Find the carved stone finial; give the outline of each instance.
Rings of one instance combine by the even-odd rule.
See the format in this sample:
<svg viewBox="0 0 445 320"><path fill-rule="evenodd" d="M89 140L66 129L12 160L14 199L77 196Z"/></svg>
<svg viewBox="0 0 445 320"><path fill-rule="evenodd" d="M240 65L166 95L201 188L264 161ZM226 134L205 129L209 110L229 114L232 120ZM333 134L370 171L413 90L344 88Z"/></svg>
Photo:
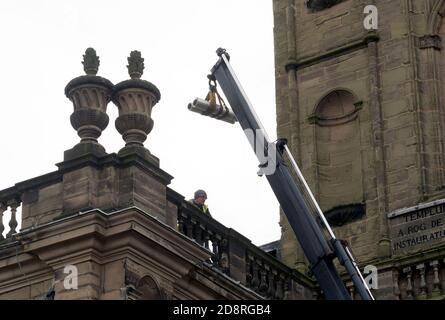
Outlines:
<svg viewBox="0 0 445 320"><path fill-rule="evenodd" d="M91 48L87 48L84 55L83 54L83 59L82 63L84 66L84 70L87 75L96 75L98 71L100 62L99 58L96 53L95 49Z"/></svg>
<svg viewBox="0 0 445 320"><path fill-rule="evenodd" d="M144 68L144 58L142 58L141 53L142 52L138 51L135 50L130 53L130 55L127 59L129 64L127 65L128 71L129 74L132 79L138 79L142 76Z"/></svg>
<svg viewBox="0 0 445 320"><path fill-rule="evenodd" d="M93 154L97 156L102 156L106 154L104 147L99 144L98 139L101 135L103 130L107 127L109 120L107 113L107 105L111 99L113 84L107 79L96 75L98 71L99 63L99 58L93 48L87 48L83 57L82 65L83 64L86 75L79 76L71 80L65 87L65 95L73 104L73 112L70 117L71 124L81 139L79 143L64 153L64 161L71 160L87 154Z"/></svg>

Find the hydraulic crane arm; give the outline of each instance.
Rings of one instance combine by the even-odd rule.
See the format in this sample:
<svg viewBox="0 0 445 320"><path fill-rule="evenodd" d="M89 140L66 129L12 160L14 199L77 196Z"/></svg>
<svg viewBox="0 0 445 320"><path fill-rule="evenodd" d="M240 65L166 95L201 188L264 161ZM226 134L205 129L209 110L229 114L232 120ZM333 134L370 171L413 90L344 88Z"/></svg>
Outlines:
<svg viewBox="0 0 445 320"><path fill-rule="evenodd" d="M222 89L238 121L248 137L257 155L267 155L267 163L259 156L261 167L274 168L266 173L266 177L282 208L310 264L310 269L317 280L327 299L350 300L351 298L334 264L334 259L338 258L340 263L345 267L362 299L367 300L374 299L363 278L347 246L336 238L318 205L283 139L274 144L270 142L265 131L238 80L229 62L229 55L222 49L217 49L219 60L212 69L210 78L217 81ZM296 182L284 160L286 154L298 178ZM263 144L253 143L252 141L264 141ZM324 235L323 228L325 228L329 236ZM317 222L318 217L323 227ZM256 139L251 139L253 134Z"/></svg>

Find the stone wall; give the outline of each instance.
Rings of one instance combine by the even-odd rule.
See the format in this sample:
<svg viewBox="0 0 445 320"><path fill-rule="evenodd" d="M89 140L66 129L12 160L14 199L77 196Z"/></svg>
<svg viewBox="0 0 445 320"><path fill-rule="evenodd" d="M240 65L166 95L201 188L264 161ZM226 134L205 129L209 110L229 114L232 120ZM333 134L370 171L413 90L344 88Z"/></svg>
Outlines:
<svg viewBox="0 0 445 320"><path fill-rule="evenodd" d="M389 212L428 201L445 197L443 189L444 133L441 75L443 69L441 45L442 29L439 13L443 12L444 0L343 1L323 10L315 11L308 9L303 0L274 0L277 124L278 136L288 138L294 155L323 210L329 210L336 206L346 206L360 201L365 205L366 213L364 217L335 228L338 237L348 240L360 262L363 264L392 256ZM333 92L346 91L356 98L354 102L358 108L355 119L327 125L317 111L323 99ZM305 261L285 217L281 214L282 238L282 258L289 266L301 266ZM366 30L363 25L365 5L375 4L378 10L378 29L373 31ZM350 176L351 184L336 182L344 180L344 176ZM349 134L350 139L343 139L343 134Z"/></svg>
<svg viewBox="0 0 445 320"><path fill-rule="evenodd" d="M83 214L77 214L16 234L14 238L0 243L0 299L44 299L52 289L57 300L100 299L188 299L262 299L262 297L219 272L208 263L213 253L142 210L132 207L111 213L105 213L97 209Z"/></svg>
<svg viewBox="0 0 445 320"><path fill-rule="evenodd" d="M312 279L295 271L251 243L249 239L204 214L181 195L167 187L172 177L161 169L137 154L116 155L110 154L99 157L92 154L58 163L59 170L45 175L17 183L13 187L0 191L0 217L9 209L11 213L10 222L0 220L0 231L9 223L12 229L5 236L0 232L0 299L42 299L53 291L56 299L282 299L311 299L316 286ZM65 283L71 268L76 269L77 289L67 288ZM16 230L17 222L15 212L22 206L22 222L20 230Z"/></svg>

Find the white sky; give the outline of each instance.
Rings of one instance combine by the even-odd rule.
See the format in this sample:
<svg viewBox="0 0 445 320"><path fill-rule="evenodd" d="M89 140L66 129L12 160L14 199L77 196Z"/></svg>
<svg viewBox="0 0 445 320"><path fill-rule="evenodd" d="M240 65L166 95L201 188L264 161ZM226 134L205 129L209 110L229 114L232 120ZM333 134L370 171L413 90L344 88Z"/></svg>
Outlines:
<svg viewBox="0 0 445 320"><path fill-rule="evenodd" d="M145 60L145 72L142 78L155 84L161 91L161 100L153 109L154 128L144 145L161 160L161 168L175 177L170 187L190 199L197 188L206 189L209 198L207 202L214 217L223 224L236 230L258 245L276 240L280 238L278 203L265 178L256 176L258 162L239 124L232 125L189 112L185 106L197 96L204 98L208 88L206 75L217 60L215 50L221 46L228 50L235 71L270 137L276 138L272 0L245 0L133 1L30 1L0 1L0 34L1 38L0 63L0 190L24 180L56 170L55 163L63 161L63 151L72 148L80 140L68 121L74 107L64 94L64 87L72 79L83 74L82 56L87 47L94 47L100 57L99 75L115 83L128 79L126 58L132 50L140 50ZM107 108L110 122L98 141L110 152L117 152L125 144L114 126L118 108L111 101Z"/></svg>

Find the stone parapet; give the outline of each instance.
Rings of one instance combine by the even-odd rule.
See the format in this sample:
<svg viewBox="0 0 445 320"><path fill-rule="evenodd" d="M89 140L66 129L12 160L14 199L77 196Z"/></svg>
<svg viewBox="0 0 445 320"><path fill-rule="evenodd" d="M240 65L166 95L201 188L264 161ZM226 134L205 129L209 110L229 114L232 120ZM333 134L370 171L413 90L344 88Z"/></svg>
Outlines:
<svg viewBox="0 0 445 320"><path fill-rule="evenodd" d="M53 289L54 299L261 299L261 297L250 290L221 275L204 262L210 259L212 253L154 217L135 207L132 207L109 213L96 209L80 213L32 228L27 229L16 235L13 242L3 242L0 246L0 299L40 299ZM75 276L75 283L67 279L69 275ZM17 260L21 265L21 271L17 269Z"/></svg>

